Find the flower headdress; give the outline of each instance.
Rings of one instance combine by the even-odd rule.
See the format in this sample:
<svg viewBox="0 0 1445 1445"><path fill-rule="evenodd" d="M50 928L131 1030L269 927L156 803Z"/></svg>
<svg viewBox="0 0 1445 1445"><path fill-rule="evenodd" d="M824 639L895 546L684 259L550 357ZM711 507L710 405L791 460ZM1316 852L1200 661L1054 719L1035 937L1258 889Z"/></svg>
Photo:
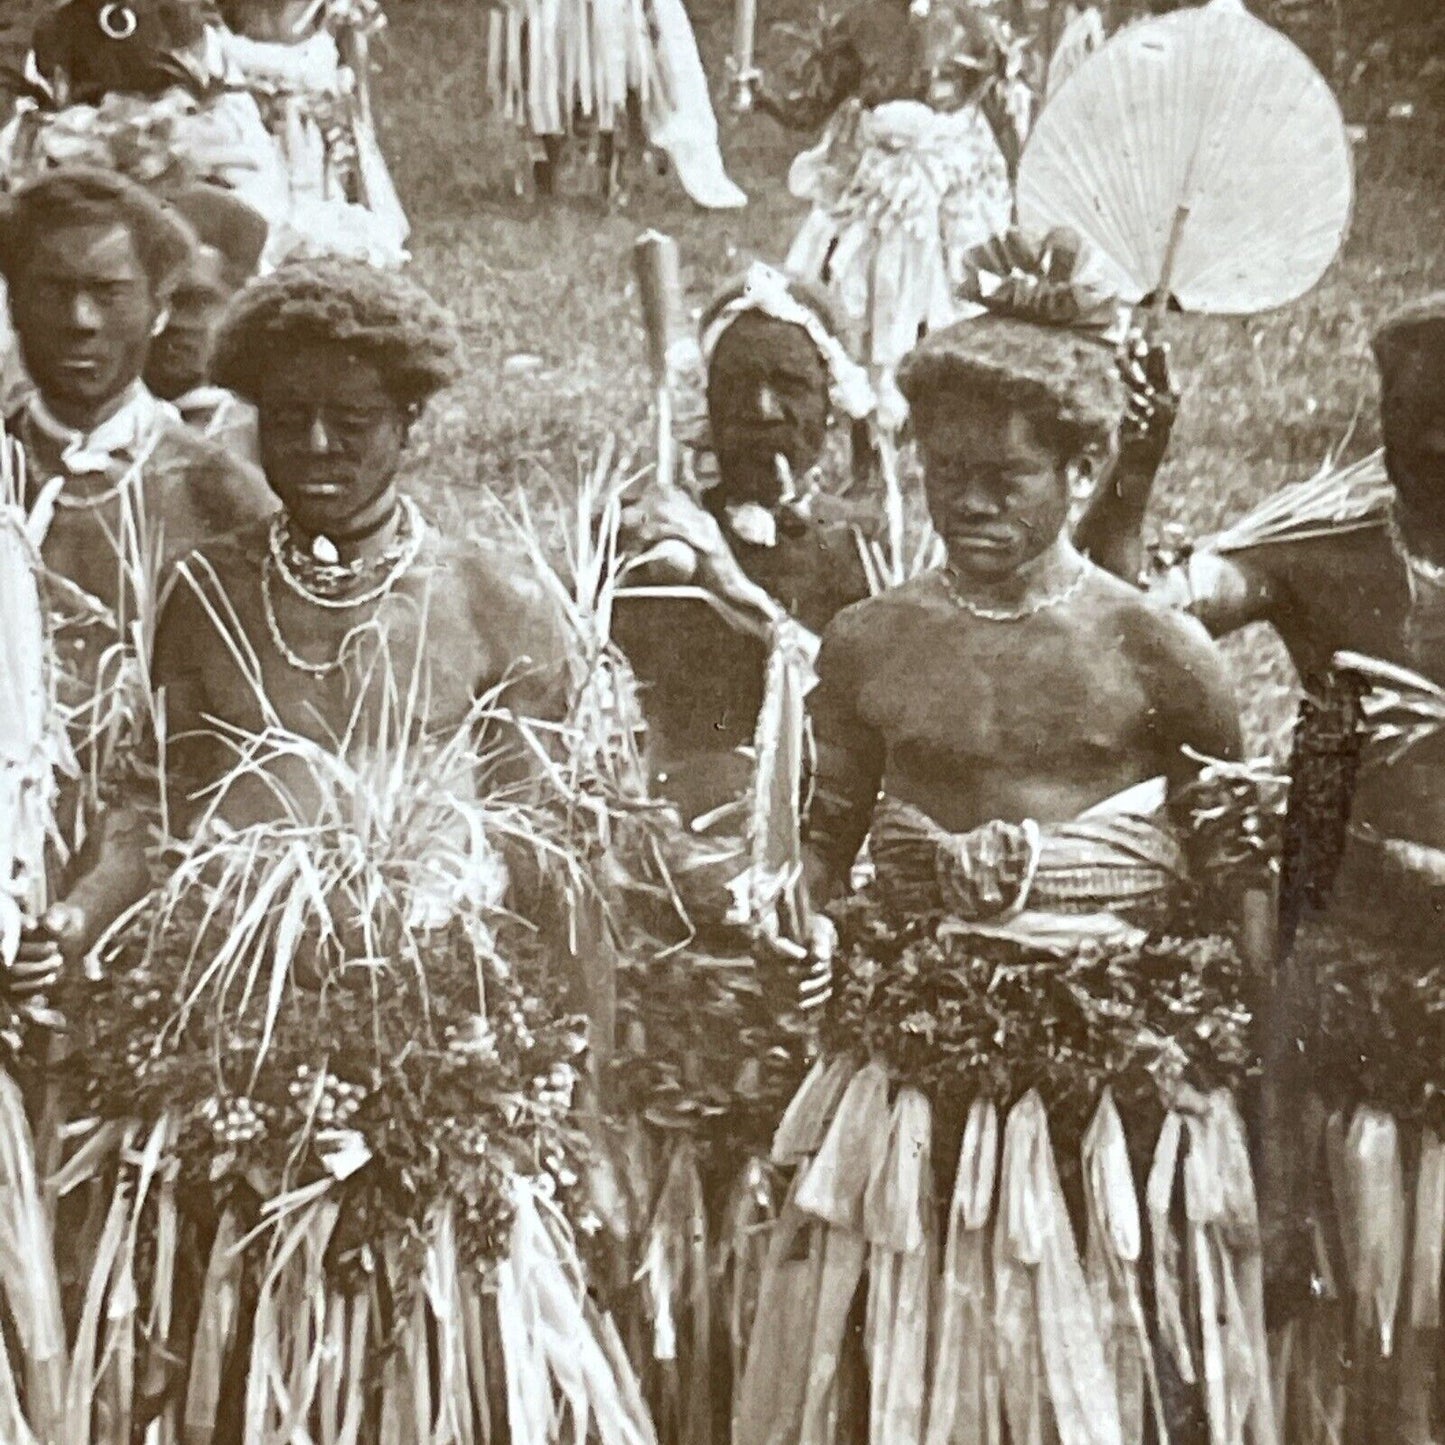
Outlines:
<svg viewBox="0 0 1445 1445"><path fill-rule="evenodd" d="M1045 414L1056 433L1077 451L1105 446L1117 435L1126 397L1115 354L1126 333L1127 311L1117 300L1089 282L1083 245L1075 234L1058 229L1037 242L1013 230L967 252L959 297L982 311L928 335L905 360L899 372L899 386L912 411L928 395L961 389Z"/></svg>
<svg viewBox="0 0 1445 1445"><path fill-rule="evenodd" d="M800 301L792 291L789 278L782 272L760 261L749 268L740 294L717 311L705 325L699 342L705 365L710 362L721 336L741 314L756 312L803 329L823 357L830 375L830 394L835 406L849 417L860 420L872 414L876 407L876 396L864 369L854 361L814 309Z"/></svg>
<svg viewBox="0 0 1445 1445"><path fill-rule="evenodd" d="M969 250L964 257L965 274L960 290L962 297L998 316L1084 333L1112 347L1120 343L1127 330L1127 311L1123 304L1088 279L1088 255L1081 237L1066 228L1056 228L1037 241L1014 229Z"/></svg>

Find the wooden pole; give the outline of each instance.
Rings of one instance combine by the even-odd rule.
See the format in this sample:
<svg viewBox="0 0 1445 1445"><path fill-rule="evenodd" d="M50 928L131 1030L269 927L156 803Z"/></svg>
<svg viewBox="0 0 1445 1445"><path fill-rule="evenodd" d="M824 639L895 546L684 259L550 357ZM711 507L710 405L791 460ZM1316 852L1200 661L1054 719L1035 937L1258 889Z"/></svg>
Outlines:
<svg viewBox="0 0 1445 1445"><path fill-rule="evenodd" d="M1182 202L1176 209L1161 265L1160 275L1144 330L1146 337L1152 341L1168 308L1169 297L1180 246L1191 208L1187 202Z"/></svg>
<svg viewBox="0 0 1445 1445"><path fill-rule="evenodd" d="M676 240L652 229L639 237L634 246L633 259L655 397L657 440L657 483L666 489L676 484L676 445L674 437L670 345L680 323L681 301L680 261Z"/></svg>
<svg viewBox="0 0 1445 1445"><path fill-rule="evenodd" d="M734 91L733 102L736 112L745 113L753 108L754 87L757 76L754 66L756 15L756 0L735 0L733 51Z"/></svg>

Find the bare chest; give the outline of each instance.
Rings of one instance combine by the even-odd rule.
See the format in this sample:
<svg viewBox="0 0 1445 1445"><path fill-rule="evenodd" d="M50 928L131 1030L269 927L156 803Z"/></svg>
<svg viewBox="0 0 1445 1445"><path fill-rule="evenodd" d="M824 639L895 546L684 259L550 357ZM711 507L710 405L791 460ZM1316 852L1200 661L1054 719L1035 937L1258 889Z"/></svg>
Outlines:
<svg viewBox="0 0 1445 1445"><path fill-rule="evenodd" d="M1148 720L1149 692L1125 653L1121 638L1108 627L1089 626L1051 615L1013 624L985 623L956 614L940 613L919 618L898 629L889 646L878 651L859 695L862 717L886 742L889 769L937 776L996 769L1011 773L1091 770L1135 749Z"/></svg>
<svg viewBox="0 0 1445 1445"><path fill-rule="evenodd" d="M201 674L211 714L233 726L255 731L269 720L294 733L327 743L352 735L369 737L390 733L407 724L410 732L453 730L464 723L492 673L491 650L471 616L462 591L439 576L412 586L403 581L384 597L355 607L322 607L292 591L258 566L252 575L225 581L231 617L216 616L211 635L197 642L210 652Z"/></svg>

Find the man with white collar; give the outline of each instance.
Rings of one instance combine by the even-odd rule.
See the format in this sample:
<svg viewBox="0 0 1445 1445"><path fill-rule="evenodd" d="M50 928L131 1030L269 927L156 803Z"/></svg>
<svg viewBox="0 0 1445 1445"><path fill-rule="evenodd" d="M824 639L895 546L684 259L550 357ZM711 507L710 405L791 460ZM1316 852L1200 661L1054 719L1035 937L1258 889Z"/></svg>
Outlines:
<svg viewBox="0 0 1445 1445"><path fill-rule="evenodd" d="M166 197L168 204L192 227L200 243L170 293L167 324L151 345L143 378L158 397L173 404L187 425L251 465L260 466L255 409L227 389L212 384L209 372L215 337L229 300L258 272L270 232L264 217L235 194L212 184L194 184Z"/></svg>
<svg viewBox="0 0 1445 1445"><path fill-rule="evenodd" d="M111 721L141 670L125 662L137 635L146 636L171 566L199 544L269 512L275 505L259 475L189 429L172 406L158 399L141 379L151 340L165 325L168 294L196 248L192 231L144 190L118 174L79 167L48 172L0 206L0 275L8 285L11 319L32 390L4 423L23 448L29 503L55 486L54 511L41 551L64 703L82 770L97 774L115 743ZM24 946L27 960L80 955L107 922L111 906L101 897L69 895L62 878L58 895L66 900ZM90 839L87 852L104 844L93 817L99 800L94 787L68 790L61 830ZM74 876L85 876L85 857L74 858Z"/></svg>

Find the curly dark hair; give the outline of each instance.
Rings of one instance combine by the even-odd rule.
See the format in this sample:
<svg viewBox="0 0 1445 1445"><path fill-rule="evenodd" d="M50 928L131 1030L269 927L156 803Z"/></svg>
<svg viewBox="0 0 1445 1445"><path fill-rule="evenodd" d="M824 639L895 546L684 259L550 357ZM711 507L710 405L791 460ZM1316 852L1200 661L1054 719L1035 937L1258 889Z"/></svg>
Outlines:
<svg viewBox="0 0 1445 1445"><path fill-rule="evenodd" d="M393 400L408 410L419 410L433 395L458 379L461 362L460 338L452 318L418 284L399 274L353 259L323 258L291 261L246 287L234 300L218 340L213 367L214 381L254 403L274 357L307 344L340 343L375 366Z"/></svg>
<svg viewBox="0 0 1445 1445"><path fill-rule="evenodd" d="M11 285L19 285L37 237L67 226L125 226L132 239L136 253L158 298L167 296L196 251L197 239L189 224L138 184L115 172L86 166L65 166L46 173L0 201L0 276Z"/></svg>
<svg viewBox="0 0 1445 1445"><path fill-rule="evenodd" d="M1019 409L1042 436L1068 459L1109 444L1123 416L1125 393L1110 346L1068 328L1041 325L1010 317L985 314L932 333L906 358L899 372L899 386L915 415L940 393L964 393L981 403Z"/></svg>

